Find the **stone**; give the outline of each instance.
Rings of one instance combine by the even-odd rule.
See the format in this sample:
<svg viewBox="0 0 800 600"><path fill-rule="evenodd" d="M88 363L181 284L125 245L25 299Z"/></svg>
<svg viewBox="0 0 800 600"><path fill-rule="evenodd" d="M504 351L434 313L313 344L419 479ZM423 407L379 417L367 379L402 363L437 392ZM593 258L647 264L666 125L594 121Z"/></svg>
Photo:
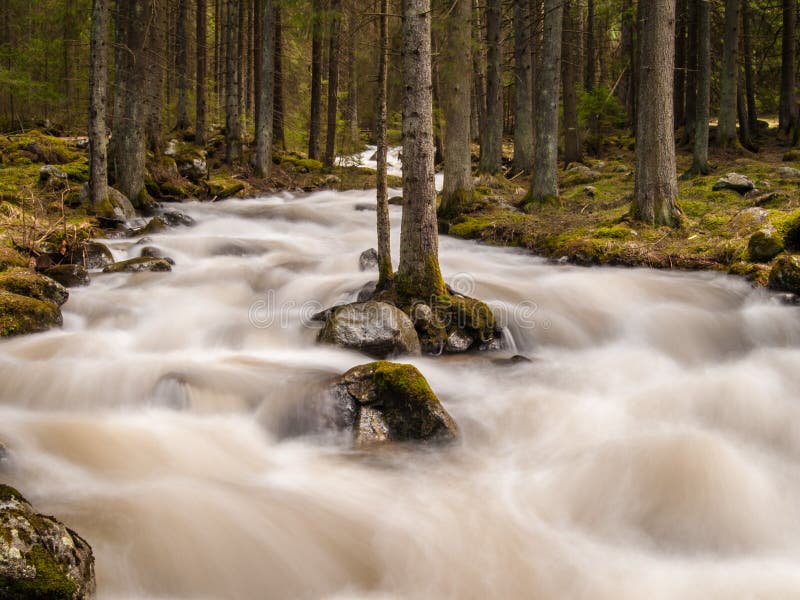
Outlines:
<svg viewBox="0 0 800 600"><path fill-rule="evenodd" d="M751 207L740 212L730 219L726 227L731 232L741 235L752 231L768 221L769 214L769 210L759 207Z"/></svg>
<svg viewBox="0 0 800 600"><path fill-rule="evenodd" d="M182 176L196 184L208 178L208 169L207 162L201 158L193 158L189 160L176 160L177 167L180 174Z"/></svg>
<svg viewBox="0 0 800 600"><path fill-rule="evenodd" d="M146 246L141 250L140 255L142 257L157 258L162 259L169 263L170 265L175 266L175 261L170 257L166 256L160 248L153 246Z"/></svg>
<svg viewBox="0 0 800 600"><path fill-rule="evenodd" d="M171 265L165 260L160 258L146 257L138 257L115 263L104 268L102 273L120 273L157 272L166 272L171 271Z"/></svg>
<svg viewBox="0 0 800 600"><path fill-rule="evenodd" d="M715 191L728 189L744 194L756 188L752 180L745 176L737 173L731 172L719 179L711 189Z"/></svg>
<svg viewBox="0 0 800 600"><path fill-rule="evenodd" d="M115 224L124 223L131 219L136 217L136 213L135 209L128 198L119 191L112 187L108 187L108 204L101 206L97 209L97 215L100 220L106 224ZM79 199L81 204L88 206L89 202L89 188L87 183L80 188L79 195Z"/></svg>
<svg viewBox="0 0 800 600"><path fill-rule="evenodd" d="M47 276L24 269L13 269L0 274L0 289L16 294L33 298L37 300L51 302L58 306L63 305L69 297L69 293L61 283Z"/></svg>
<svg viewBox="0 0 800 600"><path fill-rule="evenodd" d="M444 443L458 439L459 433L456 423L442 405L421 373L412 365L380 361L354 367L335 381L330 390L331 408L329 422L337 429L352 432L354 446L361 449L394 442L421 442Z"/></svg>
<svg viewBox="0 0 800 600"><path fill-rule="evenodd" d="M800 256L781 256L773 266L769 276L768 284L769 288L778 291L800 294Z"/></svg>
<svg viewBox="0 0 800 600"><path fill-rule="evenodd" d="M85 600L94 597L96 587L93 551L83 538L54 518L37 513L26 499L14 488L0 483L0 597L11 599Z"/></svg>
<svg viewBox="0 0 800 600"><path fill-rule="evenodd" d="M748 250L752 261L757 262L769 262L784 250L783 240L773 227L768 227L755 232L750 238L748 244Z"/></svg>
<svg viewBox="0 0 800 600"><path fill-rule="evenodd" d="M0 337L8 337L45 331L55 326L62 326L63 318L57 305L53 302L33 298L17 294L0 289Z"/></svg>
<svg viewBox="0 0 800 600"><path fill-rule="evenodd" d="M800 170L791 167L781 166L777 171L779 177L783 179L800 179Z"/></svg>
<svg viewBox="0 0 800 600"><path fill-rule="evenodd" d="M377 205L372 203L359 203L354 206L356 211L362 212L377 211Z"/></svg>
<svg viewBox="0 0 800 600"><path fill-rule="evenodd" d="M388 204L391 205L398 206L402 206L403 204L403 197L401 196L394 196L388 199Z"/></svg>
<svg viewBox="0 0 800 600"><path fill-rule="evenodd" d="M361 271L374 270L378 269L378 255L377 250L373 248L369 248L361 253L359 257L359 268Z"/></svg>
<svg viewBox="0 0 800 600"><path fill-rule="evenodd" d="M357 302L364 302L368 301L373 298L376 292L377 288L377 280L366 283L358 292L357 297Z"/></svg>
<svg viewBox="0 0 800 600"><path fill-rule="evenodd" d="M593 186L585 186L582 191L585 196L589 198L595 198L597 193L597 189Z"/></svg>
<svg viewBox="0 0 800 600"><path fill-rule="evenodd" d="M43 183L49 182L52 180L59 180L66 181L68 177L67 173L53 165L43 165L39 171L39 181Z"/></svg>
<svg viewBox="0 0 800 600"><path fill-rule="evenodd" d="M196 224L196 221L188 215L179 211L169 210L170 211L165 211L159 215L160 219L167 225L171 227L183 226L190 227Z"/></svg>
<svg viewBox="0 0 800 600"><path fill-rule="evenodd" d="M43 274L51 278L67 288L85 286L89 285L90 281L88 271L83 266L75 264L64 264L60 265L56 265L44 270Z"/></svg>
<svg viewBox="0 0 800 600"><path fill-rule="evenodd" d="M420 342L413 323L409 317L395 306L381 302L370 301L343 305L332 308L325 326L319 334L319 341L359 351L376 358L384 358L395 355L420 353Z"/></svg>
<svg viewBox="0 0 800 600"><path fill-rule="evenodd" d="M448 335L445 348L448 353L463 353L470 349L474 342L474 338L463 330L464 329L456 328Z"/></svg>

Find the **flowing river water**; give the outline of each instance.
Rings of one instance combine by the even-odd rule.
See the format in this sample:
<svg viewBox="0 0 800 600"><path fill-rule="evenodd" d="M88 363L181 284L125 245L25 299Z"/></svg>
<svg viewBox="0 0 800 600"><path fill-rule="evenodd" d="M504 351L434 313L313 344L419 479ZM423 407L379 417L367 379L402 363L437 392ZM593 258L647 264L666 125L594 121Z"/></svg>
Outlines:
<svg viewBox="0 0 800 600"><path fill-rule="evenodd" d="M315 309L348 300L373 274L358 271L358 254L374 244L374 213L358 205L374 203L374 191L272 197L181 206L198 224L153 236L152 242L177 261L173 273L95 275L90 287L71 290L61 330L0 342L0 438L10 449L10 459L0 462L0 479L20 488L39 510L59 516L94 547L100 599L302 598L781 599L800 597L800 311L727 276L552 265L526 254L443 237L440 260L446 277L463 291L491 301L508 326L509 353L524 353L534 361L501 366L485 355L413 359L461 427L463 441L441 450L355 454L336 438L292 436L287 424L299 403L335 376L368 359L351 352L317 345L306 317ZM139 255L136 239L108 241L118 259ZM400 208L391 208L396 250Z"/></svg>

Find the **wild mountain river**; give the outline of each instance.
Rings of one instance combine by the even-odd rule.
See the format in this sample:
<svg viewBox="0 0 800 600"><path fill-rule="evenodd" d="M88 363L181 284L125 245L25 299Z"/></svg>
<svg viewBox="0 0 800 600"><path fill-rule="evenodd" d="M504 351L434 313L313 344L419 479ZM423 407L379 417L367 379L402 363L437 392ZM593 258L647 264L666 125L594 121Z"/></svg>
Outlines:
<svg viewBox="0 0 800 600"><path fill-rule="evenodd" d="M176 263L173 273L95 275L90 287L71 290L61 330L0 342L0 439L10 448L10 459L0 463L0 479L19 488L40 511L56 515L88 539L95 551L100 599L420 598L655 599L800 598L800 311L727 276L553 265L525 253L442 238L441 261L446 278L459 290L490 301L508 328L509 351L532 357L532 363L496 364L489 355L412 358L462 429L463 441L446 449L356 454L335 438L291 436L288 424L301 399L319 392L332 377L369 360L352 352L317 345L307 317L320 308L350 299L374 274L358 270L359 253L374 245L374 212L361 205L374 203L374 191L272 197L180 206L198 223L151 237ZM142 246L129 239L107 241L119 259L138 255ZM393 242L398 243L400 209L392 206Z"/></svg>

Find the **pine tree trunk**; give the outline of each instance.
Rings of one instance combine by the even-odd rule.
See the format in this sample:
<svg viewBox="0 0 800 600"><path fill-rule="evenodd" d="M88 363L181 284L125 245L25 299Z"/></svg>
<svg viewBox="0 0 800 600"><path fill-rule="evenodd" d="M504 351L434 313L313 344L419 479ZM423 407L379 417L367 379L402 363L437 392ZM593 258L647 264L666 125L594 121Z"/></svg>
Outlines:
<svg viewBox="0 0 800 600"><path fill-rule="evenodd" d="M720 78L720 105L719 109L717 142L723 148L737 145L736 117L737 119L736 100L737 82L738 28L740 0L725 0L725 24L723 57Z"/></svg>
<svg viewBox="0 0 800 600"><path fill-rule="evenodd" d="M346 63L348 73L346 102L343 110L344 130L343 136L345 152L355 152L360 146L360 132L358 122L358 73L356 52L358 31L357 27L358 17L355 4L351 4L347 10L347 33L345 37Z"/></svg>
<svg viewBox="0 0 800 600"><path fill-rule="evenodd" d="M106 115L106 94L108 79L108 45L109 13L107 0L93 0L92 7L90 73L89 139L90 179L89 183L90 197L90 207L96 213L108 196L107 181L107 138Z"/></svg>
<svg viewBox="0 0 800 600"><path fill-rule="evenodd" d="M127 18L123 24L125 51L121 53L123 65L117 72L117 86L120 91L120 112L113 134L110 150L111 159L110 164L116 188L131 200L134 206L141 207L144 195L144 179L146 152L145 120L150 113L150 93L141 91L147 89L147 61L145 55L148 25L152 18L152 4L150 0L126 0L123 6L123 13Z"/></svg>
<svg viewBox="0 0 800 600"><path fill-rule="evenodd" d="M186 131L190 126L188 110L188 34L189 0L179 0L178 5L178 16L176 24L176 48L177 52L176 61L178 92L177 115L177 131Z"/></svg>
<svg viewBox="0 0 800 600"><path fill-rule="evenodd" d="M475 119L477 127L474 132L473 140L481 144L484 129L486 125L486 90L483 63L484 64L482 35L481 12L479 8L479 0L473 0L473 79L473 93L475 109L476 109Z"/></svg>
<svg viewBox="0 0 800 600"><path fill-rule="evenodd" d="M634 69L633 50L634 14L633 0L623 0L621 23L620 44L620 53L624 70L621 76L619 85L617 87L617 98L626 110L628 117L628 122L632 124L634 121L634 113L633 109L634 103L634 88L632 78Z"/></svg>
<svg viewBox="0 0 800 600"><path fill-rule="evenodd" d="M486 32L487 55L486 82L486 121L482 130L480 165L481 172L494 173L500 172L502 165L503 103L502 92L502 57L500 43L500 38L502 22L501 0L487 0L486 11Z"/></svg>
<svg viewBox="0 0 800 600"><path fill-rule="evenodd" d="M329 62L328 85L326 146L323 163L326 168L332 168L336 157L337 112L338 108L340 28L341 19L341 0L331 0L331 14L329 45Z"/></svg>
<svg viewBox="0 0 800 600"><path fill-rule="evenodd" d="M283 30L282 19L282 9L281 2L284 0L274 0L274 37L275 41L274 58L274 97L273 120L273 145L284 152L286 148L284 121L283 65L283 49L282 34Z"/></svg>
<svg viewBox="0 0 800 600"><path fill-rule="evenodd" d="M796 42L797 0L783 0L783 26L780 97L779 102L779 128L786 133L791 132L798 119L797 101L795 89L796 81Z"/></svg>
<svg viewBox="0 0 800 600"><path fill-rule="evenodd" d="M403 0L402 51L403 73L403 192L404 204L401 230L400 259L397 277L397 290L403 298L429 301L431 297L446 293L438 259L438 237L436 213L436 193L434 179L434 160L431 55L431 11L430 0Z"/></svg>
<svg viewBox="0 0 800 600"><path fill-rule="evenodd" d="M310 117L309 140L308 156L312 159L319 159L320 153L322 98L322 7L321 0L313 0L312 27L312 61L311 84Z"/></svg>
<svg viewBox="0 0 800 600"><path fill-rule="evenodd" d="M750 132L750 137L757 134L758 130L757 119L757 112L755 100L755 88L750 26L749 0L742 0L742 39L744 58L744 76L746 99L748 121L748 125Z"/></svg>
<svg viewBox="0 0 800 600"><path fill-rule="evenodd" d="M710 8L707 0L692 0L696 5L697 33L697 86L695 120L695 135L693 156L692 173L703 175L709 173L708 158L710 103L711 67L710 44Z"/></svg>
<svg viewBox="0 0 800 600"><path fill-rule="evenodd" d="M688 0L687 9L687 36L685 41L686 49L686 71L684 117L685 124L683 137L680 143L687 145L691 142L695 131L697 103L697 76L698 66L697 47L698 43L697 6L697 0Z"/></svg>
<svg viewBox="0 0 800 600"><path fill-rule="evenodd" d="M587 0L586 40L585 56L586 60L586 64L584 88L587 92L591 92L594 88L596 80L596 69L595 67L597 58L595 47L595 7L594 0Z"/></svg>
<svg viewBox="0 0 800 600"><path fill-rule="evenodd" d="M239 160L241 155L241 119L239 89L239 68L237 63L238 55L237 49L238 43L239 8L240 0L229 0L229 7L226 31L226 107L225 113L226 121L226 163L230 165Z"/></svg>
<svg viewBox="0 0 800 600"><path fill-rule="evenodd" d="M744 92L743 77L740 76L737 88L737 114L739 125L739 129L738 133L740 142L742 146L750 150L754 149L751 139L750 132L746 101Z"/></svg>
<svg viewBox="0 0 800 600"><path fill-rule="evenodd" d="M558 158L559 109L559 97L563 16L563 7L562 0L545 0L544 7L543 44L536 91L536 116L534 154L534 166L530 196L533 201L538 203L558 198L557 162Z"/></svg>
<svg viewBox="0 0 800 600"><path fill-rule="evenodd" d="M207 114L206 86L207 68L207 0L197 0L196 33L196 117L195 143L203 147L206 142Z"/></svg>
<svg viewBox="0 0 800 600"><path fill-rule="evenodd" d="M144 52L144 60L146 64L146 75L145 92L148 108L145 115L145 126L147 145L149 149L155 153L160 153L162 146L162 119L165 67L165 58L168 54L167 47L167 26L165 14L167 9L163 3L154 0L152 4L152 21L146 25L148 40Z"/></svg>
<svg viewBox="0 0 800 600"><path fill-rule="evenodd" d="M640 68L639 97L637 113L637 132L634 207L634 216L639 220L655 225L677 225L680 219L680 213L675 204L678 193L673 122L673 86L675 7L675 0L639 0L640 42Z"/></svg>
<svg viewBox="0 0 800 600"><path fill-rule="evenodd" d="M377 226L379 280L377 289L384 289L393 277L390 236L391 228L388 201L387 170L387 112L389 29L388 0L380 0L379 28L380 48L378 79L377 112Z"/></svg>
<svg viewBox="0 0 800 600"><path fill-rule="evenodd" d="M258 5L262 13L261 24L261 39L257 41L260 51L259 96L255 132L256 151L254 159L254 169L256 176L263 178L269 178L272 164L273 108L274 68L274 52L275 48L274 31L273 0L258 0Z"/></svg>
<svg viewBox="0 0 800 600"><path fill-rule="evenodd" d="M687 0L678 0L676 11L675 46L675 53L674 90L673 97L675 128L679 127L685 124L685 112L686 68L686 44L687 22Z"/></svg>
<svg viewBox="0 0 800 600"><path fill-rule="evenodd" d="M577 74L578 64L581 58L579 54L580 32L579 19L577 13L578 9L575 0L564 0L564 11L562 77L563 82L564 148L564 160L565 164L582 161L582 148L578 117L578 108L577 89L578 81Z"/></svg>
<svg viewBox="0 0 800 600"><path fill-rule="evenodd" d="M532 94L531 31L530 0L514 0L514 34L515 90L514 148L513 170L517 173L531 171L533 156L533 116L532 111L533 105Z"/></svg>
<svg viewBox="0 0 800 600"><path fill-rule="evenodd" d="M457 0L452 4L448 3L447 29L441 56L441 75L443 91L442 105L445 123L444 138L444 179L441 208L441 215L446 216L460 214L471 199L473 186L471 164L470 129L470 112L472 42L471 37L471 0Z"/></svg>

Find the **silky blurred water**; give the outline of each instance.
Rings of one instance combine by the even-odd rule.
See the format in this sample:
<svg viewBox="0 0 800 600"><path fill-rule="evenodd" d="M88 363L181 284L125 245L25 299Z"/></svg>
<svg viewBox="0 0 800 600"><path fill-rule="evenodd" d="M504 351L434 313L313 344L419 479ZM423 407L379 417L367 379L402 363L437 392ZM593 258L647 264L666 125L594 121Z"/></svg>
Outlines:
<svg viewBox="0 0 800 600"><path fill-rule="evenodd" d="M91 287L71 290L62 330L0 342L0 437L12 454L1 466L0 479L20 488L41 511L57 515L86 538L96 551L99 598L300 598L783 599L800 597L800 311L724 275L560 267L519 252L442 238L441 261L445 277L464 292L489 300L507 325L510 348L534 360L502 367L485 356L413 359L463 430L463 442L444 450L384 452L371 457L351 452L337 439L286 436L287 415L335 375L368 360L352 352L316 345L306 318L315 308L349 300L374 274L358 271L358 254L374 244L374 212L355 208L375 200L370 191L275 197L181 206L198 224L152 236L152 242L177 262L172 274L94 274ZM118 258L137 256L141 250L135 239L108 241ZM396 251L400 209L392 208Z"/></svg>

